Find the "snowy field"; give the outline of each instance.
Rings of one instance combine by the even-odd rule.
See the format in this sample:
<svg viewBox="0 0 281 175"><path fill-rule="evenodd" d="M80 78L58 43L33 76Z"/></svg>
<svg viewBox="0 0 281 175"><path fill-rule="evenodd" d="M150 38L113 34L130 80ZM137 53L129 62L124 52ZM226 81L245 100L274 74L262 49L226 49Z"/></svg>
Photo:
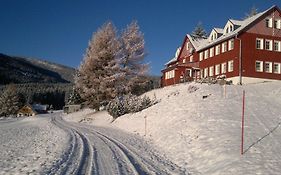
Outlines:
<svg viewBox="0 0 281 175"><path fill-rule="evenodd" d="M68 138L65 132L60 129L51 123L51 119L43 115L42 116L19 119L0 120L0 138L1 142L0 147L0 175L15 174L45 174L55 165L56 165L65 149Z"/></svg>
<svg viewBox="0 0 281 175"><path fill-rule="evenodd" d="M123 130L143 137L157 149L179 166L187 169L192 174L221 174L225 175L232 174L280 174L281 170L281 107L281 82L266 82L268 83L253 84L238 86L234 85L226 86L226 97L221 86L217 85L196 84L196 83L176 85L148 92L146 95L153 97L154 95L161 102L139 113L125 115L112 122L112 118L105 112L95 113L89 109L63 117L67 120L107 127L119 128ZM244 156L240 155L241 131L242 93L244 89L246 93L245 120L245 133ZM196 86L198 90L190 93L189 90L190 86ZM204 95L210 95L203 100ZM145 119L147 124L145 132Z"/></svg>

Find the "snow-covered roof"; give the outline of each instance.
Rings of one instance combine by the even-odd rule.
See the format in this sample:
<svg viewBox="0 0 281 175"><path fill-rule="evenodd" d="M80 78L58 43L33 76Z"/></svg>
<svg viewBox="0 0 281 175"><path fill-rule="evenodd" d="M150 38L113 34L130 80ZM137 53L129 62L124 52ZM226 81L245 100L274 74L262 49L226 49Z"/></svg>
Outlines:
<svg viewBox="0 0 281 175"><path fill-rule="evenodd" d="M214 28L214 30L218 33L223 33L223 29L221 28Z"/></svg>
<svg viewBox="0 0 281 175"><path fill-rule="evenodd" d="M264 11L253 16L242 21L232 19L228 20L235 25L239 26L238 28L233 31L230 32L223 35L212 41L209 40L204 38L195 38L188 34L187 35L188 38L197 51L199 51L216 44L222 42L222 41L230 38L235 36L248 26L258 19L260 17L269 11L276 7L277 6L272 6L272 7ZM224 29L217 28L215 28L218 33L219 33ZM223 31L222 32L223 34Z"/></svg>
<svg viewBox="0 0 281 175"><path fill-rule="evenodd" d="M174 57L172 59L168 61L165 65L167 65L176 61L178 60L176 59L178 58Z"/></svg>

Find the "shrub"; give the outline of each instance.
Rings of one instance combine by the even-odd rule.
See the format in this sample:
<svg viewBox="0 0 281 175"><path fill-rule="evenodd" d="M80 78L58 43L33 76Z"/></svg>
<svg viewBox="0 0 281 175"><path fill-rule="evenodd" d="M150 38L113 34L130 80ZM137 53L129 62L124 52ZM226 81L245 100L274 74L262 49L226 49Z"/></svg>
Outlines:
<svg viewBox="0 0 281 175"><path fill-rule="evenodd" d="M157 103L156 101L152 101L149 97L145 96L142 98L135 95L133 95L129 94L121 97L116 98L109 102L109 103L106 108L106 109L111 116L116 119L117 118L122 115L129 113L135 113L147 108Z"/></svg>

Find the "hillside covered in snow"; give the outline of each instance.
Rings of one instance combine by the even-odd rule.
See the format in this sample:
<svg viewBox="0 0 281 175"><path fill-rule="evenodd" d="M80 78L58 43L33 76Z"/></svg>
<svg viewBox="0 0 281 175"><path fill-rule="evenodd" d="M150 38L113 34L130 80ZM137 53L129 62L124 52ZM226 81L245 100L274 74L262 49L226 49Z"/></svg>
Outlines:
<svg viewBox="0 0 281 175"><path fill-rule="evenodd" d="M191 174L279 174L281 170L281 143L280 139L281 135L281 111L280 107L281 103L281 82L266 82L266 83L243 85L244 86L230 85L226 86L226 94L225 96L223 86L217 85L198 84L194 83L177 85L151 91L145 95L152 97L156 96L159 101L156 105L137 113L124 115L112 122L111 117L105 112L94 113L92 110L88 110L63 116L67 120L109 127L116 127L131 133L139 135L147 140L179 166L188 169ZM240 155L241 133L242 93L244 89L246 93L245 118L245 132L244 155ZM208 98L201 98L206 95Z"/></svg>

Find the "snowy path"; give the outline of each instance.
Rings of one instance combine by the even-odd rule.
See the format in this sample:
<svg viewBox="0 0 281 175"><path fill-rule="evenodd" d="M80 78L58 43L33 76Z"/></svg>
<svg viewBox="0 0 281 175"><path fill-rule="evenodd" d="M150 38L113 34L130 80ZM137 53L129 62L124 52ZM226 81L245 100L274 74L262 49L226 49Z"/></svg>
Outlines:
<svg viewBox="0 0 281 175"><path fill-rule="evenodd" d="M57 115L52 116L52 122L64 130L70 135L71 139L68 150L61 162L48 173L53 174L185 174L186 172L164 158L156 154L154 150L152 150L148 144L135 136L126 134L126 133L108 128L101 128L83 124L65 122L58 113Z"/></svg>

